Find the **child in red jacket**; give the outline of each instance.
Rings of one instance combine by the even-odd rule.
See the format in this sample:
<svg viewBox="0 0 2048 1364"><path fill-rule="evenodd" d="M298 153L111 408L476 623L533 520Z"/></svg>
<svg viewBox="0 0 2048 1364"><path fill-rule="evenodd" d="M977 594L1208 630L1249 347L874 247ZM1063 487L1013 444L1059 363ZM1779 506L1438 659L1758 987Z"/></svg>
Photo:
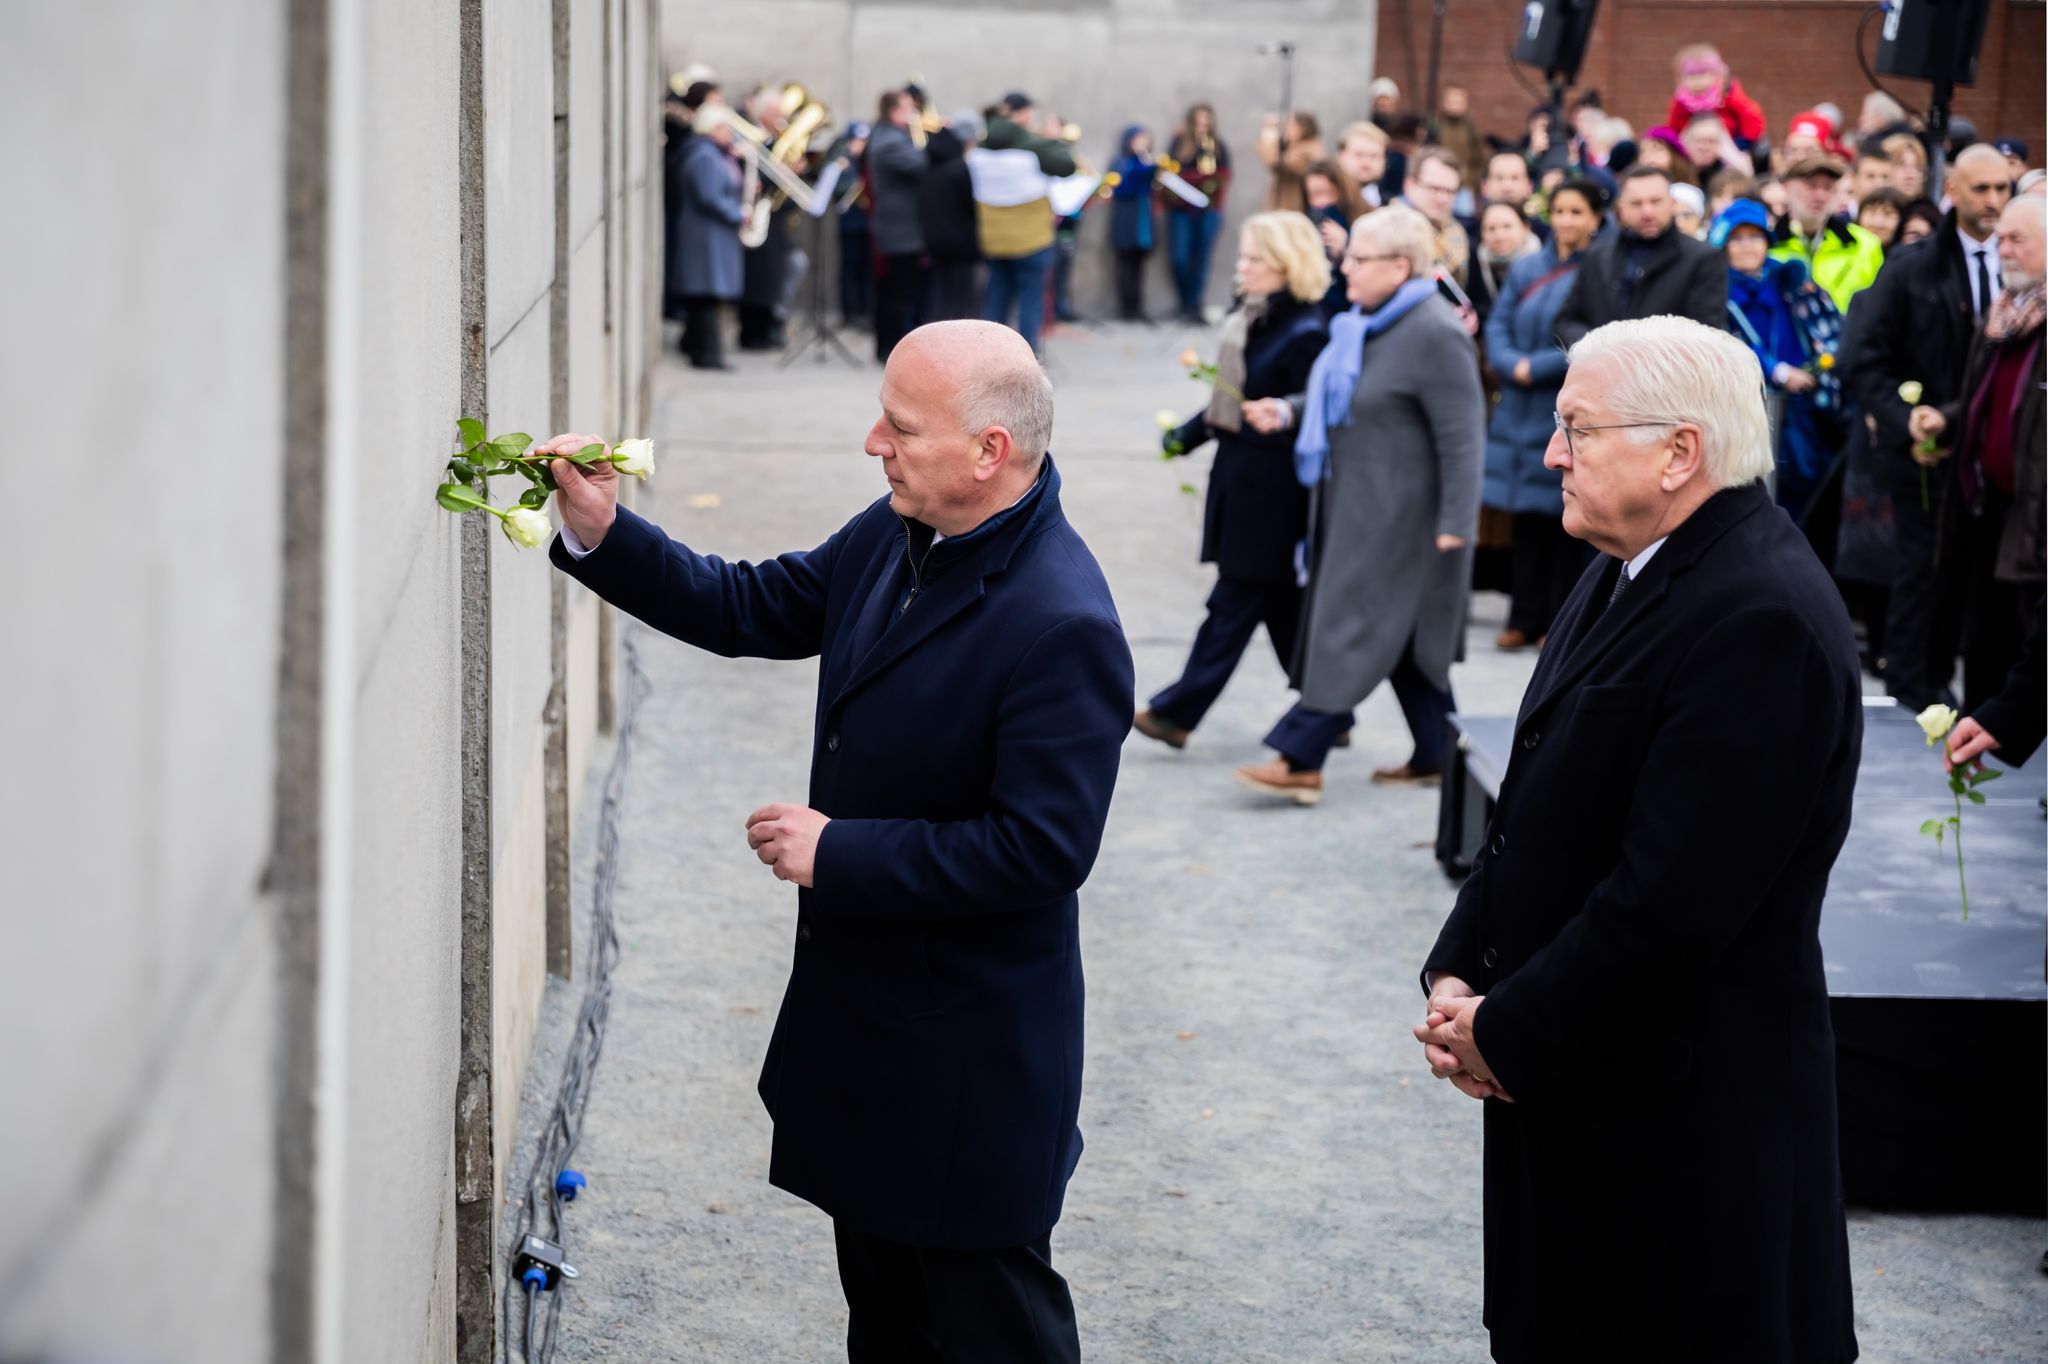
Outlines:
<svg viewBox="0 0 2048 1364"><path fill-rule="evenodd" d="M1681 49L1674 60L1678 82L1666 121L1668 126L1682 130L1697 114L1711 112L1718 115L1741 150L1750 151L1766 131L1766 120L1760 105L1744 92L1717 49L1712 44L1698 43Z"/></svg>

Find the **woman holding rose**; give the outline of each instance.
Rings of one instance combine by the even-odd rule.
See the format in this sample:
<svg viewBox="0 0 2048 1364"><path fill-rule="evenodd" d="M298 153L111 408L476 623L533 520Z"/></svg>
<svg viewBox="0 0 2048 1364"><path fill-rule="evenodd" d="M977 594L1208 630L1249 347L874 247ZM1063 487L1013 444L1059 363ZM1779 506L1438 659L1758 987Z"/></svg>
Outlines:
<svg viewBox="0 0 2048 1364"><path fill-rule="evenodd" d="M1217 565L1218 577L1182 676L1154 696L1134 722L1140 734L1181 749L1229 680L1257 626L1263 623L1283 667L1292 661L1301 607L1295 569L1295 548L1306 532L1309 494L1294 476L1292 432L1256 427L1245 419L1245 407L1300 392L1326 339L1320 304L1329 276L1320 238L1308 219L1297 212L1278 211L1255 214L1241 228L1237 266L1243 301L1223 322L1209 406L1162 438L1168 454L1185 454L1213 439L1218 442L1206 496L1201 559Z"/></svg>

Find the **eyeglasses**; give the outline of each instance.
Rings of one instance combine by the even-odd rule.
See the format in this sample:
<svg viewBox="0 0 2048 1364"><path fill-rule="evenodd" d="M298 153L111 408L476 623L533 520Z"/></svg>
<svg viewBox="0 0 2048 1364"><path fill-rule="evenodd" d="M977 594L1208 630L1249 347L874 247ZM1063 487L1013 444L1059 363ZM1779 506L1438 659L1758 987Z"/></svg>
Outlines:
<svg viewBox="0 0 2048 1364"><path fill-rule="evenodd" d="M1677 425L1675 421L1658 421L1608 424L1574 427L1568 424L1562 414L1554 411L1553 416L1556 430L1564 435L1569 453L1574 460L1577 454L1573 443L1575 435L1604 430L1660 427L1667 427Z"/></svg>

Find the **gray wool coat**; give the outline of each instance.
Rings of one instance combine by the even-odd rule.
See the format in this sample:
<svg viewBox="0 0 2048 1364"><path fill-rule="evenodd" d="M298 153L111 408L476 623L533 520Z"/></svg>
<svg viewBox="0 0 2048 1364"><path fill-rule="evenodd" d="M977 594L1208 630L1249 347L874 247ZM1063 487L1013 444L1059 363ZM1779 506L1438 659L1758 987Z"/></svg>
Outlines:
<svg viewBox="0 0 2048 1364"><path fill-rule="evenodd" d="M1351 405L1351 425L1332 429L1328 478L1313 492L1311 571L1293 680L1307 709L1341 714L1364 701L1391 673L1412 639L1416 664L1434 685L1448 689L1450 665L1461 657L1484 468L1486 409L1475 347L1448 302L1434 296L1366 343L1362 371ZM1434 547L1440 533L1464 537L1465 547L1445 554Z"/></svg>
<svg viewBox="0 0 2048 1364"><path fill-rule="evenodd" d="M690 141L682 168L682 203L676 219L678 292L685 296L732 300L740 298L744 279L744 251L740 242L742 173L735 161L708 136L694 136Z"/></svg>

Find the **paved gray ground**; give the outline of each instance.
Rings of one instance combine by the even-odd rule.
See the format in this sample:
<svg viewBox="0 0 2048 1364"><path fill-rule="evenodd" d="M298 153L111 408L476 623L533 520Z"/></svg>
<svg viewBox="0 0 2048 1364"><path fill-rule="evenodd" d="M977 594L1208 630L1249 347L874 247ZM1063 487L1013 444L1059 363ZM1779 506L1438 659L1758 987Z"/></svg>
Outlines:
<svg viewBox="0 0 2048 1364"><path fill-rule="evenodd" d="M1088 1143L1054 1248L1075 1289L1086 1354L1099 1362L1484 1360L1479 1323L1479 1107L1427 1076L1408 1033L1419 1006L1413 975L1452 898L1430 855L1435 793L1374 788L1367 769L1407 756L1400 712L1383 690L1361 712L1356 748L1333 759L1321 809L1269 806L1229 781L1231 765L1263 756L1258 739L1288 698L1262 639L1188 753L1130 741L1103 854L1083 897L1090 1035L1082 1123ZM811 665L722 661L645 634L640 650L654 682L628 791L618 903L626 949L580 1164L593 1186L571 1215L573 1256L585 1273L567 1304L564 1360L799 1361L843 1359L844 1316L825 1216L766 1184L770 1130L753 1088L789 960L794 897L747 852L741 821L758 804L804 797L814 682ZM657 377L660 472L651 515L703 550L744 557L815 544L883 489L876 463L860 453L879 373L743 357L741 374L705 378L667 363ZM1195 554L1202 459L1168 466L1152 458L1154 411L1191 408L1201 394L1172 364L1188 334L1130 328L1065 334L1051 348L1066 510L1104 563L1134 645L1142 696L1176 674L1210 580ZM2008 1219L1858 1216L1851 1227L1860 1337L1870 1361L2048 1358L2048 1282L2036 1270L2048 1224ZM1531 665L1490 649L1504 603L1482 595L1457 693L1472 711L1512 710ZM544 1109L579 990L554 984L524 1109L526 1130ZM1641 1226L1615 1229L1619 1256L1634 1242L1687 1234L1646 1200ZM1968 1133L1959 1132L1947 1159L1969 1160Z"/></svg>

